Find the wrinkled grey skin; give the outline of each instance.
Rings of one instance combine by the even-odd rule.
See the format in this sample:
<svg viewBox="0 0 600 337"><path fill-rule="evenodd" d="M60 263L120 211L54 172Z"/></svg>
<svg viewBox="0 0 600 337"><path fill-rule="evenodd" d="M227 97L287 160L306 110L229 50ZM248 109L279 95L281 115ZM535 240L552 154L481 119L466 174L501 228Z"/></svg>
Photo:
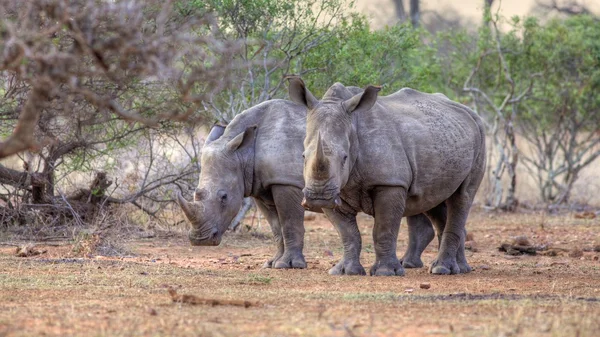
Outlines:
<svg viewBox="0 0 600 337"><path fill-rule="evenodd" d="M400 221L403 216L408 217L408 224L424 228L433 224L438 230L440 249L430 269L433 274L450 274L465 273L471 270L464 255L465 223L476 192L483 178L485 165L485 147L484 126L478 115L466 107L450 100L442 94L427 94L405 88L389 96L377 97L378 87L368 86L365 91L348 99L343 95L344 85L335 83L320 101L309 92L300 78L290 78L290 98L307 107L307 131L304 143L305 150L304 175L305 184L303 205L307 207L321 207L336 226L344 244L344 256L334 272L351 273L362 270L359 260L361 238L356 225L356 212L361 211L376 217L373 232L376 260L370 271L371 275L404 275L402 263L396 256L396 244ZM410 248L404 258L404 265L417 261Z"/></svg>
<svg viewBox="0 0 600 337"><path fill-rule="evenodd" d="M212 129L202 150L200 179L192 202L187 201L178 194L178 201L192 226L189 236L192 245L214 246L219 244L223 234L239 210L244 196L252 196L271 226L277 246L277 252L274 257L265 263L265 267L282 268L306 268L306 263L302 253L304 232L303 222L304 210L301 204L304 183L302 174L303 164L302 157L306 118L306 107L284 100L271 100L251 108L237 116L226 128L216 127ZM426 228L415 227L409 228L412 251L406 255L413 256L420 262L420 255L433 237L433 230L429 223ZM349 87L350 92L346 94L347 98L363 90L359 88ZM322 212L319 208L311 210Z"/></svg>

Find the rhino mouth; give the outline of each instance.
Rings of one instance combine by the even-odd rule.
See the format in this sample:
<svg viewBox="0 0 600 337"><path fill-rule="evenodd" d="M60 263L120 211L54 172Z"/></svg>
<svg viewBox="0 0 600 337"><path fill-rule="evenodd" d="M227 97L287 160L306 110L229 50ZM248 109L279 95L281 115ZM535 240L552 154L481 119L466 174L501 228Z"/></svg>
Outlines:
<svg viewBox="0 0 600 337"><path fill-rule="evenodd" d="M335 208L341 206L342 202L337 189L329 189L325 191L320 193L316 193L308 189L304 189L304 198L302 202L302 206L306 209L319 208Z"/></svg>
<svg viewBox="0 0 600 337"><path fill-rule="evenodd" d="M210 232L203 235L193 230L188 234L188 238L192 246L218 246L221 241L221 235L219 235L219 231L215 228L210 231Z"/></svg>

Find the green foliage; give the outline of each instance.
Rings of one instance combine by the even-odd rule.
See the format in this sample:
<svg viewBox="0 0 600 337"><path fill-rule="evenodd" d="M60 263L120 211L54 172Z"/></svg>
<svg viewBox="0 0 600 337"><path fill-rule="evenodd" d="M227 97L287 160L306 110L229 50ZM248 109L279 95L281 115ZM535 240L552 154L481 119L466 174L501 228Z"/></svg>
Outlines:
<svg viewBox="0 0 600 337"><path fill-rule="evenodd" d="M327 88L335 82L362 87L370 84L383 85L383 95L408 86L428 91L434 87L429 84L429 79L437 69L434 63L422 64L418 62L424 52L432 53L431 49L421 51L416 49L420 44L419 32L406 25L389 27L377 31L370 29L366 17L352 12L352 4L342 0L262 0L256 1L242 0L181 1L182 8L211 12L218 18L218 29L223 36L231 40L240 39L245 46L236 58L250 62L249 68L238 74L239 86L216 97L210 102L217 118L229 119L246 108L271 98L283 98L287 96L283 79L286 74L301 74L312 91L318 96L324 93Z"/></svg>
<svg viewBox="0 0 600 337"><path fill-rule="evenodd" d="M600 122L600 98L598 94L600 87L600 32L597 21L588 16L577 16L562 20L552 20L542 27L537 20L531 18L525 21L523 29L523 36L520 54L509 58L512 66L522 77L534 73L543 73L543 79L535 82L530 99L524 102L523 114L519 117L523 120L539 123L548 128L553 128L568 114L578 120L594 123Z"/></svg>
<svg viewBox="0 0 600 337"><path fill-rule="evenodd" d="M353 3L347 4L345 0L256 0L209 0L207 1L180 1L177 5L183 15L189 15L194 12L210 12L217 20L218 35L226 41L242 44L242 48L233 56L234 60L242 62L248 65L236 74L236 86L230 90L226 90L215 96L207 103L208 109L216 119L229 120L236 114L252 106L271 98L282 98L286 96L284 76L293 73L303 73L301 66L303 60L314 58L316 49L343 33L345 23L351 15L347 14ZM196 90L201 92L205 89L199 86Z"/></svg>
<svg viewBox="0 0 600 337"><path fill-rule="evenodd" d="M344 84L362 87L371 84L383 86L383 94L388 94L406 86L423 89L426 85L427 69L419 66L414 58L414 49L420 44L418 33L408 25L398 25L378 30L372 30L364 17L356 15L348 20L343 22L335 37L315 50L310 57L302 59L302 67L304 71L311 69L319 70L311 72L305 77L317 95L322 94L333 82L340 82Z"/></svg>

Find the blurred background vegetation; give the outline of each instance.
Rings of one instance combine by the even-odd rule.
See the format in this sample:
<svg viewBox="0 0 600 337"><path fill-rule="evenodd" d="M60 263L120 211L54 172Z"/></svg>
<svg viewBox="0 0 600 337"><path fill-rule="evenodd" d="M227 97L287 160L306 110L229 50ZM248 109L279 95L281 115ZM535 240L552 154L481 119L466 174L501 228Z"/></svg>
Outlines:
<svg viewBox="0 0 600 337"><path fill-rule="evenodd" d="M595 192L600 186L595 162L600 153L600 9L583 1L538 0L520 9L519 15L507 17L500 1L473 0L467 15L441 1L391 0L349 2L342 0L191 0L132 2L33 0L29 2L2 0L0 31L0 159L0 227L26 235L68 235L72 224L91 226L93 233L117 224L169 229L184 222L173 202L176 189L189 196L198 181L200 151L207 129L215 123L226 124L237 114L254 105L273 98L287 98L285 74L299 74L318 97L335 81L354 86L381 85L383 96L407 86L424 92L439 92L472 108L484 118L489 132L488 171L477 200L483 208L516 211L519 207L552 210L600 206Z"/></svg>

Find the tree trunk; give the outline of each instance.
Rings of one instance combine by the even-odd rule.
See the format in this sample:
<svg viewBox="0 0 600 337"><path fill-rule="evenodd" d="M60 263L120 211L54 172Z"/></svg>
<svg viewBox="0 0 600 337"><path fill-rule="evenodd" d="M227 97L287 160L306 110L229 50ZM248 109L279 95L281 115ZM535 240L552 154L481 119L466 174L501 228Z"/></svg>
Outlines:
<svg viewBox="0 0 600 337"><path fill-rule="evenodd" d="M419 0L411 0L410 3L410 10L411 22L414 28L418 28L420 24L420 15Z"/></svg>
<svg viewBox="0 0 600 337"><path fill-rule="evenodd" d="M244 198L242 206L240 210L234 219L231 223L229 228L233 231L234 230L238 227L244 218L246 213L247 213L254 204L252 199L251 197L248 197Z"/></svg>
<svg viewBox="0 0 600 337"><path fill-rule="evenodd" d="M406 14L402 0L393 0L394 6L395 4L396 16L401 24L403 22L406 20Z"/></svg>
<svg viewBox="0 0 600 337"><path fill-rule="evenodd" d="M508 211L515 211L518 205L518 201L515 195L516 191L517 180L516 167L519 159L518 152L514 130L511 118L507 123L505 130L508 141L510 148L510 155L506 157L508 161L506 164L510 181L505 202L503 208Z"/></svg>

